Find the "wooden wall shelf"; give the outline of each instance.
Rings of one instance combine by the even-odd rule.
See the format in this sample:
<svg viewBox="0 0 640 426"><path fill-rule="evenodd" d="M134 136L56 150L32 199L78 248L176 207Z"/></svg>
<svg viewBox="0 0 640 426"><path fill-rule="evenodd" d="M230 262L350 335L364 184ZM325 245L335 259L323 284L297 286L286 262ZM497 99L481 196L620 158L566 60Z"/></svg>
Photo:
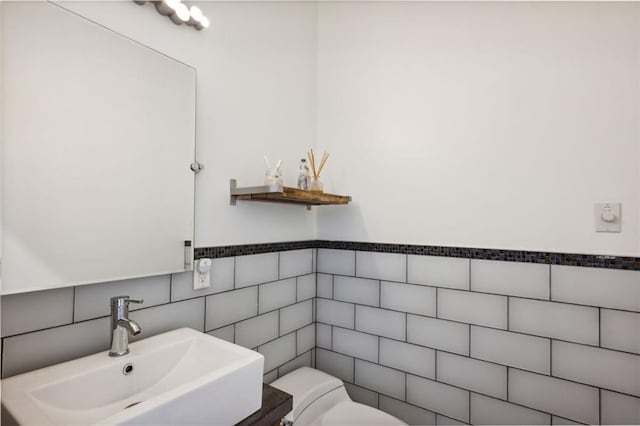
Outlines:
<svg viewBox="0 0 640 426"><path fill-rule="evenodd" d="M237 183L235 179L230 179L230 205L236 205L236 200L257 201L306 205L309 211L311 206L330 205L346 205L351 201L351 197L347 196L307 191L280 185L245 187L237 187Z"/></svg>

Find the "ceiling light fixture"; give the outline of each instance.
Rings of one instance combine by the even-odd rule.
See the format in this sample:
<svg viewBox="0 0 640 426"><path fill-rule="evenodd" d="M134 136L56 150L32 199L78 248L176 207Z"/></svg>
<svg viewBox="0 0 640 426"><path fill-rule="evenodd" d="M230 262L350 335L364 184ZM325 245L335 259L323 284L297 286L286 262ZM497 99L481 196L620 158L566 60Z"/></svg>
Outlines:
<svg viewBox="0 0 640 426"><path fill-rule="evenodd" d="M199 30L205 29L209 27L210 23L209 19L204 15L199 7L195 6L188 7L180 0L160 0L151 2L154 3L157 12L164 16L168 16L177 26L185 23ZM148 2L145 0L134 0L135 3L139 5L143 5Z"/></svg>

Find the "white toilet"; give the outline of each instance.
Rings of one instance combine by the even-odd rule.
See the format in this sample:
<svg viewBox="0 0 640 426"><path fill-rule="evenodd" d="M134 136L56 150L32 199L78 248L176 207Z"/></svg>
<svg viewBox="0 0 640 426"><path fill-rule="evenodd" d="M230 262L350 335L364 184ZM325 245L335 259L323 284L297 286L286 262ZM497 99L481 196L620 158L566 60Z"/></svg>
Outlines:
<svg viewBox="0 0 640 426"><path fill-rule="evenodd" d="M302 367L274 381L271 385L288 393L293 396L293 408L285 418L287 424L296 426L343 425L383 425L394 426L405 425L407 424L390 415L374 408L354 402L349 397L341 380L318 370L307 367Z"/></svg>

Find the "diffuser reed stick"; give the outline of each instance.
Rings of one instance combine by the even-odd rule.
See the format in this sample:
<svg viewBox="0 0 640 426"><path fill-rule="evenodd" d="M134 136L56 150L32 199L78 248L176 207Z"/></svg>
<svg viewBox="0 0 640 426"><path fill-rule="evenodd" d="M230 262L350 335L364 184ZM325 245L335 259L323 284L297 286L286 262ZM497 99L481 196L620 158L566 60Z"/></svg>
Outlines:
<svg viewBox="0 0 640 426"><path fill-rule="evenodd" d="M324 153L321 161L317 172L318 176L319 176L327 160L328 160L329 155L330 154L325 151Z"/></svg>

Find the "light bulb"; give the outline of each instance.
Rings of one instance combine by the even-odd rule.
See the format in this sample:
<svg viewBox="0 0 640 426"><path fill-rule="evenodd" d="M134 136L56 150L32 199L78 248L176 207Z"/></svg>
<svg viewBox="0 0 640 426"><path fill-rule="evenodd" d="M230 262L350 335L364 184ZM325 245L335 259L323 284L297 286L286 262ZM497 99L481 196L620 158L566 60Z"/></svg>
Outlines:
<svg viewBox="0 0 640 426"><path fill-rule="evenodd" d="M202 16L202 17L199 22L196 23L195 28L198 30L200 30L208 28L210 24L209 20L206 16Z"/></svg>
<svg viewBox="0 0 640 426"><path fill-rule="evenodd" d="M155 6L158 12L163 15L166 16L172 15L175 11L179 3L180 5L180 0L163 0L155 2Z"/></svg>
<svg viewBox="0 0 640 426"><path fill-rule="evenodd" d="M182 2L178 2L172 15L170 15L171 20L176 24L179 25L188 21L189 21L190 17L189 9Z"/></svg>
<svg viewBox="0 0 640 426"><path fill-rule="evenodd" d="M203 18L203 14L201 10L201 9L196 6L191 6L190 10L189 10L191 18L196 19L194 20L199 21Z"/></svg>

